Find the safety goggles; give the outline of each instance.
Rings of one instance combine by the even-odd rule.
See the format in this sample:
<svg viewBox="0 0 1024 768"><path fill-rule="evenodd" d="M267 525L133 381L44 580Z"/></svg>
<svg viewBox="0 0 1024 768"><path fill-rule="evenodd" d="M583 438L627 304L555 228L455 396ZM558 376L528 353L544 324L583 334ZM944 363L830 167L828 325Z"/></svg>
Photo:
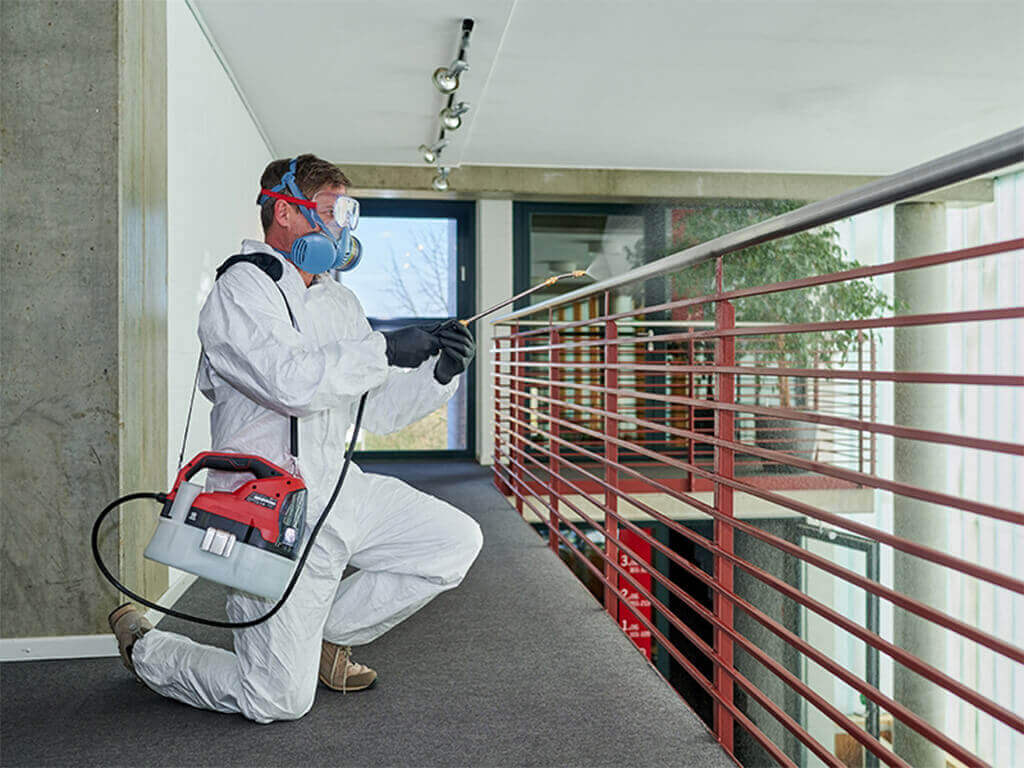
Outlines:
<svg viewBox="0 0 1024 768"><path fill-rule="evenodd" d="M341 194L324 191L319 192L310 200L287 195L272 190L262 189L261 194L309 209L318 224L322 225L326 232L336 240L340 238L344 229L355 230L359 219L359 202L355 199Z"/></svg>
<svg viewBox="0 0 1024 768"><path fill-rule="evenodd" d="M329 231L337 240L344 229L355 230L359 219L359 204L357 200L348 196L330 192L322 191L313 196L312 202L318 215Z"/></svg>

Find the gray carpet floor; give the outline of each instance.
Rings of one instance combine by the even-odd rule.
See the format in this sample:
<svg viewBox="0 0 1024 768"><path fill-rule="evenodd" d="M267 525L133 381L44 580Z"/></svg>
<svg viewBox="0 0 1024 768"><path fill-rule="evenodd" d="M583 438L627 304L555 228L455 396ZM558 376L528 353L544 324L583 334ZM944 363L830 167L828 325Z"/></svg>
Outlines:
<svg viewBox="0 0 1024 768"><path fill-rule="evenodd" d="M481 523L486 543L463 586L436 599L415 616L356 654L356 659L377 669L381 676L375 689L345 696L320 686L312 712L299 721L257 725L237 716L201 711L158 696L131 679L116 659L6 663L0 669L0 766L733 766L702 725L534 531L517 517L490 483L491 472L469 462L364 463L365 470L394 475L465 510ZM223 617L223 588L198 581L178 603L188 611ZM230 632L165 619L160 628L183 632L197 640L230 648Z"/></svg>

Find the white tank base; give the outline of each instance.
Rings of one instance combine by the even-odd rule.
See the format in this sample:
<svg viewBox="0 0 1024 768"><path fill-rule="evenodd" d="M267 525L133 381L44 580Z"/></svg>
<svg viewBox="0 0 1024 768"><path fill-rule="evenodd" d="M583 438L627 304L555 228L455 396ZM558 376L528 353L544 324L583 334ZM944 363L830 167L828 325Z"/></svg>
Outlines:
<svg viewBox="0 0 1024 768"><path fill-rule="evenodd" d="M276 601L282 596L297 561L231 539L214 541L215 534L209 534L210 529L202 529L162 517L154 534L144 553L146 558L249 593ZM216 554L217 550L228 554Z"/></svg>

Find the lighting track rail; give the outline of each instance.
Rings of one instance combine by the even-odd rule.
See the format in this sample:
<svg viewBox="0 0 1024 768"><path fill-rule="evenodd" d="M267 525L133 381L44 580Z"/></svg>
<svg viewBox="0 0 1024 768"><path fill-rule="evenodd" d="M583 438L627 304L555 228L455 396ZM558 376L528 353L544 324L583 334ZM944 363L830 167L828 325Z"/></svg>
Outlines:
<svg viewBox="0 0 1024 768"><path fill-rule="evenodd" d="M459 87L462 73L470 69L467 57L474 22L473 18L464 18L461 22L461 29L458 52L455 58L449 66L437 68L432 75L432 81L439 92L447 97L447 102L437 115L440 123L436 141L431 144L422 144L417 148L427 165L438 165L438 175L432 180L432 187L438 191L447 191L449 187L448 178L452 168L440 165L441 153L449 143L447 133L457 130L462 124L462 117L470 110L470 104L463 101L456 101L456 93Z"/></svg>

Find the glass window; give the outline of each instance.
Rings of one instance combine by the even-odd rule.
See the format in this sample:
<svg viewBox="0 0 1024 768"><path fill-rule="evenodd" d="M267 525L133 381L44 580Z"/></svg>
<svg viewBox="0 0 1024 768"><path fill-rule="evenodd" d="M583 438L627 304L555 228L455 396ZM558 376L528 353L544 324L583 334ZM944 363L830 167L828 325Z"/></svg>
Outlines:
<svg viewBox="0 0 1024 768"><path fill-rule="evenodd" d="M473 203L371 199L361 201L361 216L357 234L364 248L361 262L350 272L338 274L338 279L358 297L375 330L388 330L407 325L429 326L446 319L471 316L473 309ZM417 453L441 453L445 455L472 455L472 435L474 362L466 376L460 377L458 389L448 404L396 433L382 436L363 431L358 448L364 457ZM393 375L409 375L399 368Z"/></svg>
<svg viewBox="0 0 1024 768"><path fill-rule="evenodd" d="M580 206L560 206L546 205L543 211L524 210L528 232L527 263L520 275L523 283L517 290L521 290L539 283L552 276L589 267L596 262L600 263L602 270L623 271L643 263L645 223L640 209L609 212L606 205L592 213ZM579 281L565 280L532 294L528 299L528 303L537 303L579 287Z"/></svg>
<svg viewBox="0 0 1024 768"><path fill-rule="evenodd" d="M457 313L457 254L458 224L455 219L388 216L370 216L363 214L357 233L363 245L366 256L354 270L341 276L342 282L358 295L368 316L380 320L421 317L440 318L455 317Z"/></svg>

